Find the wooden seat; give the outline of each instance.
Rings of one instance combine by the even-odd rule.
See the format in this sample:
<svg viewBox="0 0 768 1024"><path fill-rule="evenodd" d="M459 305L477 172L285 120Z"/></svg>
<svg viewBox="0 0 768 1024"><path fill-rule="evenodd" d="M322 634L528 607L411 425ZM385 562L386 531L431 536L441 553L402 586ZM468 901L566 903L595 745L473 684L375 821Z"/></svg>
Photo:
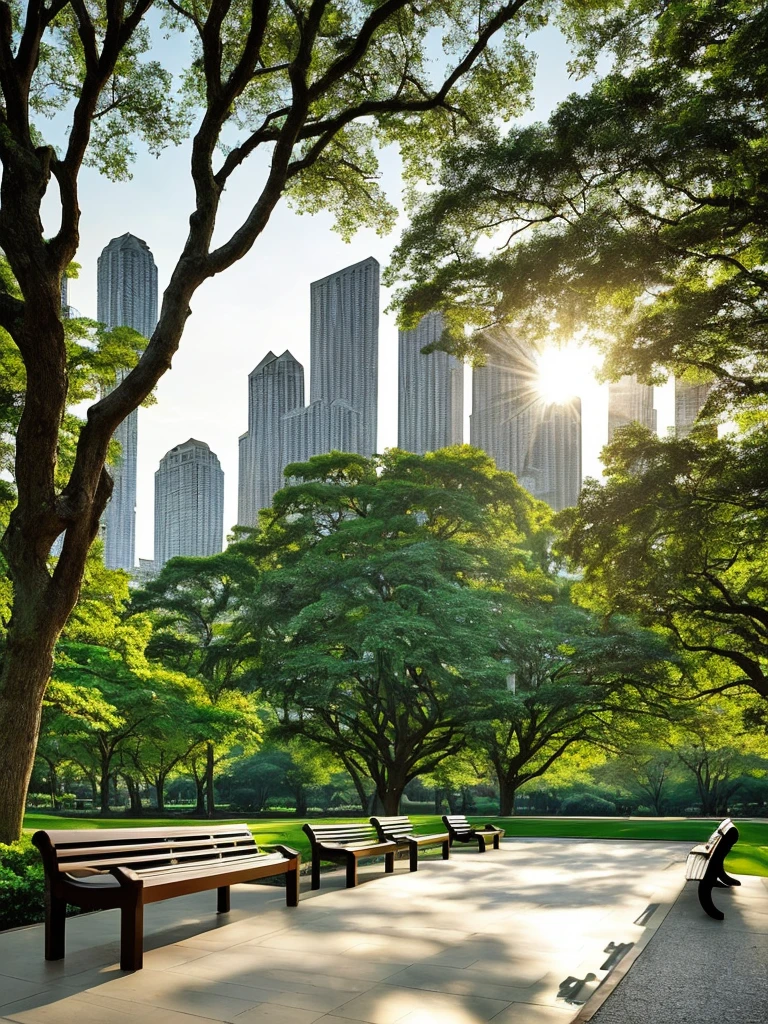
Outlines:
<svg viewBox="0 0 768 1024"><path fill-rule="evenodd" d="M423 847L442 845L442 856L444 860L449 859L450 849L450 841L448 833L421 835L414 833L412 824L408 816L399 816L379 817L373 816L370 821L376 829L379 839L394 841L399 848L408 848L409 854L410 871L416 871L418 867L418 850Z"/></svg>
<svg viewBox="0 0 768 1024"><path fill-rule="evenodd" d="M727 874L724 867L725 858L739 838L738 830L730 818L725 818L705 843L693 847L687 856L685 879L699 881L698 896L701 906L708 915L717 920L724 920L724 915L713 903L711 893L713 887L725 887L740 886L740 881Z"/></svg>
<svg viewBox="0 0 768 1024"><path fill-rule="evenodd" d="M346 888L354 887L357 883L357 862L361 859L385 855L385 873L392 873L394 869L394 858L397 848L395 843L389 840L381 840L368 823L359 823L324 825L313 825L308 823L303 826L303 830L309 838L312 852L312 863L311 888L315 890L320 888L320 860L344 863L346 867Z"/></svg>
<svg viewBox="0 0 768 1024"><path fill-rule="evenodd" d="M46 896L45 955L47 961L65 957L65 915L67 903L85 910L121 909L121 970L140 970L143 965L143 908L145 904L215 888L218 892L217 909L220 914L230 911L230 885L278 875L285 875L287 906L298 906L300 854L284 845L269 853L261 853L247 825L202 825L198 827L37 831L31 839L41 852L45 871Z"/></svg>
<svg viewBox="0 0 768 1024"><path fill-rule="evenodd" d="M492 841L494 849L499 849L500 840L505 834L504 830L488 823L481 828L470 824L465 815L443 815L442 819L447 829L451 845L455 842L466 843L478 842L478 851L483 854L486 850L488 840Z"/></svg>

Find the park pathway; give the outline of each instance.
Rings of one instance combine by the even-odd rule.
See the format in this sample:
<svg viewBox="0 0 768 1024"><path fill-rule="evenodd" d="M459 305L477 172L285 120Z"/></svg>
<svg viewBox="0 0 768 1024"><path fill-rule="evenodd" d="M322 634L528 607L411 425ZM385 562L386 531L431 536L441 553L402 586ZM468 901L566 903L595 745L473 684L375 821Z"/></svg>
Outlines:
<svg viewBox="0 0 768 1024"><path fill-rule="evenodd" d="M572 1021L599 985L653 935L680 892L687 844L650 842L507 839L499 851L455 850L449 862L426 857L416 874L409 874L406 860L398 860L395 876L383 876L381 865L362 866L360 887L344 891L342 871L324 875L320 894L304 894L299 909L285 908L282 890L262 884L233 887L231 914L215 918L215 891L169 901L146 908L144 970L130 975L117 970L119 916L114 910L68 920L66 960L51 964L43 960L43 928L39 925L0 934L0 1019L25 1024L127 1024L139 1020L159 1024L199 1024L208 1020L244 1024L481 1024L546 1024ZM690 906L686 915L698 918L698 907ZM604 1020L630 1022L619 1015Z"/></svg>

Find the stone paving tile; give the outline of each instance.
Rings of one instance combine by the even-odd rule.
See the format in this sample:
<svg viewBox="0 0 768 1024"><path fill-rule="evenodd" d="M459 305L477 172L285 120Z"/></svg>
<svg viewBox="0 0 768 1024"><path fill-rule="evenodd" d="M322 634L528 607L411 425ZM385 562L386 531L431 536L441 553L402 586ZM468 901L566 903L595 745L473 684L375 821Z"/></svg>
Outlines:
<svg viewBox="0 0 768 1024"><path fill-rule="evenodd" d="M409 1014L417 1013L434 1024L473 1024L490 1020L509 1005L508 1001L484 998L460 999L455 996L409 989L400 989L388 984L374 987L334 1010L335 1016L377 1024L394 1024Z"/></svg>
<svg viewBox="0 0 768 1024"><path fill-rule="evenodd" d="M154 1024L203 1024L207 1021L221 1021L219 1017L209 1018L200 1013L192 1015L151 1007L133 1002L108 998L87 993L74 995L62 992L52 1001L49 994L20 1001L12 1007L4 1010L7 1015L4 1019L23 1024L92 1024L133 1024L138 1021Z"/></svg>

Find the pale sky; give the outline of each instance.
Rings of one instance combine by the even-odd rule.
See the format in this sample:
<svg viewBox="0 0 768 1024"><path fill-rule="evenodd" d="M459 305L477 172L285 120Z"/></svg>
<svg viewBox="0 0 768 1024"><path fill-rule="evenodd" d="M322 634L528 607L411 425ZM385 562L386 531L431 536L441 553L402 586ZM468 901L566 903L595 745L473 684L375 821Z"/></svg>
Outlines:
<svg viewBox="0 0 768 1024"><path fill-rule="evenodd" d="M287 348L305 365L307 399L309 394L309 283L372 255L385 267L405 220L385 239L363 230L347 245L333 231L330 215L297 216L282 201L248 257L198 290L172 370L163 377L157 389L157 405L139 411L138 446L137 557L153 558L154 473L164 453L192 436L207 442L220 459L225 476L225 536L237 519L238 438L247 428L247 376L270 348L278 355ZM158 160L140 150L132 181L114 185L87 168L81 178L81 246L76 260L83 266L78 280L70 281L70 304L86 316L96 316L96 259L109 240L128 231L147 241L157 265L161 296L186 236L192 193L189 178L189 145L166 150ZM535 91L536 107L524 120L541 120L568 93L588 87L567 77L568 50L557 30L547 27L528 40L540 56ZM397 331L393 316L384 312L391 298L382 288L380 329L378 450L397 444ZM607 393L595 384L582 388L584 476L600 474L598 452L607 439ZM258 168L246 168L228 188L220 219L220 232L234 227L251 204L252 186ZM397 154L386 152L382 162L382 184L393 204L401 205ZM660 432L673 420L669 387L656 390ZM467 370L465 441L469 441L470 374ZM53 233L56 223L45 223L47 233Z"/></svg>

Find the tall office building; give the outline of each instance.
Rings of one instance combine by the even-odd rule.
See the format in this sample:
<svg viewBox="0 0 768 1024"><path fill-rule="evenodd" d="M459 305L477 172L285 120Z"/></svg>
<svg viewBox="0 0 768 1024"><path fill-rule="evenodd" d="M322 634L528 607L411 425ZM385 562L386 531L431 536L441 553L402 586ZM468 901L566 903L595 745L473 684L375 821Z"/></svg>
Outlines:
<svg viewBox="0 0 768 1024"><path fill-rule="evenodd" d="M582 475L581 401L577 398L561 403L545 403L538 393L536 385L538 371L534 353L521 346L505 331L488 338L486 365L473 370L473 408L470 420L470 443L486 451L501 469L514 473L523 487L557 511L575 504L581 489Z"/></svg>
<svg viewBox="0 0 768 1024"><path fill-rule="evenodd" d="M205 442L191 438L187 441L173 448L163 457L155 474L155 567L159 570L170 558L181 555L202 557L220 553L223 545L224 474L217 457Z"/></svg>
<svg viewBox="0 0 768 1024"><path fill-rule="evenodd" d="M680 437L686 437L691 431L710 393L711 385L707 384L689 384L675 379L675 436Z"/></svg>
<svg viewBox="0 0 768 1024"><path fill-rule="evenodd" d="M398 446L402 449L419 454L462 443L463 437L463 410L464 364L446 352L439 351L423 354L422 349L440 339L443 329L443 319L440 313L432 312L423 317L415 330L399 331L398 424Z"/></svg>
<svg viewBox="0 0 768 1024"><path fill-rule="evenodd" d="M286 466L332 450L372 455L376 448L378 360L379 264L371 258L311 284L311 376L310 405L304 405L304 369L287 350L279 359L270 351L249 376L249 429L240 438L238 524L248 527L256 523L259 510L270 505L275 492L285 484L283 471Z"/></svg>
<svg viewBox="0 0 768 1024"><path fill-rule="evenodd" d="M156 325L158 302L157 270L148 244L129 233L109 241L98 260L97 277L97 319L111 328L127 325L149 339ZM121 446L120 462L111 468L114 481L113 493L104 515L104 563L111 568L133 569L135 561L135 539L138 415L135 410L118 426L114 436Z"/></svg>
<svg viewBox="0 0 768 1024"><path fill-rule="evenodd" d="M608 441L612 441L615 431L632 423L637 423L654 432L658 429L656 411L653 406L653 387L640 383L634 375L625 375L618 381L609 383L608 394Z"/></svg>
<svg viewBox="0 0 768 1024"><path fill-rule="evenodd" d="M255 525L259 510L270 505L274 494L283 484L283 467L290 460L285 458L285 444L281 427L282 418L293 409L304 409L304 374L303 367L287 349L279 358L270 351L250 374L248 384L248 431L239 438L238 521L242 525Z"/></svg>
<svg viewBox="0 0 768 1024"><path fill-rule="evenodd" d="M310 402L322 401L329 409L329 448L355 452L369 457L376 452L377 421L378 347L380 268L378 262L371 257L311 284L311 355ZM353 428L347 409L357 411L360 423ZM333 403L345 403L332 412ZM322 451L321 445L313 454Z"/></svg>

